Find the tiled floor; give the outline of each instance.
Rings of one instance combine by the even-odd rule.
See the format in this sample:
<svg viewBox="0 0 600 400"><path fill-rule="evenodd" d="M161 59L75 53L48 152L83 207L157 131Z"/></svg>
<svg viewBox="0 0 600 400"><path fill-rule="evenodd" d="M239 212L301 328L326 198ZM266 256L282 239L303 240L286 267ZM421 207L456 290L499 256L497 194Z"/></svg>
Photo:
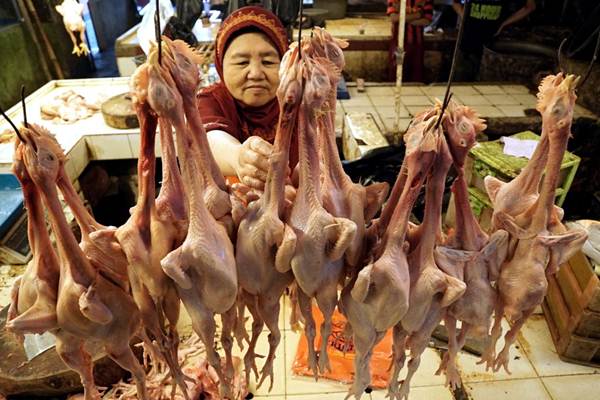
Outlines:
<svg viewBox="0 0 600 400"><path fill-rule="evenodd" d="M396 123L396 111L393 86L367 86L365 92L359 93L355 87L349 87L350 99L338 101L338 113L340 109L346 112L355 111L374 113L381 123L380 126L388 133L403 132L407 127L412 117L430 106L437 99L443 98L445 91L445 86L405 86L401 88L400 127ZM455 99L464 104L475 108L483 118L498 117L520 117L525 116L524 110L534 108L536 104L536 96L530 92L526 86L513 84L501 85L479 84L481 85L459 85L451 87ZM576 114L589 114L590 112L582 107L576 105Z"/></svg>
<svg viewBox="0 0 600 400"><path fill-rule="evenodd" d="M526 324L519 336L517 344L511 350L510 375L504 371L494 373L485 371L482 365L476 365L478 358L465 353L459 355L458 362L465 390L471 400L596 400L600 391L600 368L593 368L562 362L557 355L543 315L535 313ZM268 392L268 383L257 389L253 378L250 387L255 399L276 400L341 400L345 398L349 385L321 378L317 383L312 377L296 376L290 371L301 335L292 331L288 323L290 308L288 298L283 298L280 319L282 337L275 362L275 378L272 391ZM445 400L454 398L452 392L444 386L445 377L434 375L440 360L440 356L437 350L429 348L423 355L420 367L412 381L410 399ZM264 330L257 347L257 354L268 354L267 334ZM386 392L381 389L362 396L367 400L384 400ZM498 343L498 351L503 344L502 339ZM263 361L258 360L259 371ZM504 329L509 326L505 322ZM406 374L403 370L401 378Z"/></svg>
<svg viewBox="0 0 600 400"><path fill-rule="evenodd" d="M472 400L503 399L515 399L590 400L600 398L600 368L593 368L562 362L557 355L543 315L536 314L527 322L518 338L518 343L511 351L511 375L503 371L495 373L486 372L482 366L476 364L477 358L467 354L460 354L458 361L466 391ZM344 399L348 386L337 382L321 379L317 382L308 377L299 377L292 374L291 369L300 335L290 330L288 322L290 307L285 297L280 317L282 336L274 366L275 377L272 390L268 392L268 383L256 390L256 382L251 382L250 388L258 399L282 400L307 400ZM436 86L407 86L402 88L401 101L400 128L396 124L396 110L394 106L394 89L390 86L368 86L365 93L357 93L355 88L350 88L352 99L339 102L337 121L341 123L343 112L358 110L375 113L386 130L405 130L412 115L428 107L437 98L442 97L444 88ZM453 87L453 91L458 99L475 108L485 117L516 115L535 105L536 99L523 85L470 85ZM423 356L420 368L413 381L411 399L452 399L453 395L444 385L444 378L434 375L440 359L436 350L428 349ZM0 280L0 307L8 303L8 292L15 274L10 274L0 267L0 277L12 277L5 281ZM266 354L268 349L267 334L263 333L258 343L257 353ZM131 153L135 153L136 140L116 144ZM385 391L374 391L362 399L385 399ZM101 145L96 148L92 145L89 152L102 151ZM259 370L263 361L259 359ZM182 330L186 324L182 321ZM587 111L579 108L582 113Z"/></svg>

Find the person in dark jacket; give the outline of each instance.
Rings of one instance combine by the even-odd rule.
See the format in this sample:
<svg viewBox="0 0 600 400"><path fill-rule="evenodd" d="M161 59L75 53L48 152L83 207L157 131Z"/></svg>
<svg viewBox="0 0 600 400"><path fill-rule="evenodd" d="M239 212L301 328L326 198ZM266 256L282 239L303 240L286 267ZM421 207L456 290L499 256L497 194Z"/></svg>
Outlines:
<svg viewBox="0 0 600 400"><path fill-rule="evenodd" d="M524 6L505 19L510 0L469 0L471 4L470 14L464 17L464 0L454 0L453 7L456 12L465 22L464 32L457 61L455 80L460 81L472 81L478 79L479 71L483 49L493 38L501 33L503 29L525 18L536 9L535 0L526 0Z"/></svg>

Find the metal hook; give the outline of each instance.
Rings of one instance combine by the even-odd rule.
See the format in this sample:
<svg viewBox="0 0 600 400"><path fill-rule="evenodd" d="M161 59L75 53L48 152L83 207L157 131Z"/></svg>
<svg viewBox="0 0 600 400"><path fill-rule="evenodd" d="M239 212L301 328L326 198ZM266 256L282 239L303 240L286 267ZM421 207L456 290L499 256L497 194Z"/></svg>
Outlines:
<svg viewBox="0 0 600 400"><path fill-rule="evenodd" d="M557 51L557 58L558 66L561 72L564 74L565 72L562 66L562 49L564 45L567 41L567 38L564 38L561 42Z"/></svg>
<svg viewBox="0 0 600 400"><path fill-rule="evenodd" d="M437 122L436 120L435 129L437 130L443 118L444 113L448 106L453 95L452 91L448 96L444 103L442 104L442 108L439 116Z"/></svg>
<svg viewBox="0 0 600 400"><path fill-rule="evenodd" d="M454 77L456 61L459 48L462 37L464 33L464 27L466 22L466 18L470 13L471 4L470 0L465 0L463 15L460 26L455 45L451 67L444 97L443 106L440 114L436 123L435 129L437 130L441 122L444 113L446 108L449 103L450 99L450 88Z"/></svg>
<svg viewBox="0 0 600 400"><path fill-rule="evenodd" d="M597 59L600 48L600 31L598 31L598 36L596 44L592 58L589 64L583 77L579 82L578 87L581 87L589 77L591 73L594 64ZM563 68L562 51L563 45L567 42L567 38L562 40L557 52L558 66L560 70L564 75L568 72Z"/></svg>
<svg viewBox="0 0 600 400"><path fill-rule="evenodd" d="M29 126L27 119L27 113L25 101L25 85L22 85L21 88L21 98L22 108L23 114L24 126L28 128Z"/></svg>
<svg viewBox="0 0 600 400"><path fill-rule="evenodd" d="M158 47L158 61L159 65L162 65L162 55L161 34L160 21L159 4L159 0L156 0L155 24L155 34Z"/></svg>
<svg viewBox="0 0 600 400"><path fill-rule="evenodd" d="M300 61L302 57L301 50L301 42L302 34L303 14L303 0L299 0L300 4L299 15L299 19L298 40L298 58Z"/></svg>
<svg viewBox="0 0 600 400"><path fill-rule="evenodd" d="M19 130L9 117L6 115L2 108L0 108L0 114L7 120L14 130L20 140L25 143L26 142L21 134Z"/></svg>

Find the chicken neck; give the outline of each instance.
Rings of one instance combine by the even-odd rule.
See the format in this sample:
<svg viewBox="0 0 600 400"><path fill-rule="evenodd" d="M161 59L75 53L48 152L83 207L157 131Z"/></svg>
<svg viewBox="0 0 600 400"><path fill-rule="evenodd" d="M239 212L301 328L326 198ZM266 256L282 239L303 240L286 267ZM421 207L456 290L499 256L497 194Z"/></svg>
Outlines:
<svg viewBox="0 0 600 400"><path fill-rule="evenodd" d="M303 102L300 108L298 122L299 120L299 187L297 196L298 200L302 199L310 205L316 205L321 206L320 177L320 167L318 153L316 124L316 120L314 114L315 110L310 108Z"/></svg>
<svg viewBox="0 0 600 400"><path fill-rule="evenodd" d="M179 220L183 220L187 218L187 209L185 199L183 182L177 162L177 157L175 151L175 146L173 141L172 126L168 120L159 117L161 151L162 155L162 184L156 202L157 210L167 206L171 211L175 219Z"/></svg>
<svg viewBox="0 0 600 400"><path fill-rule="evenodd" d="M136 104L136 109L140 123L140 154L137 168L139 184L139 189L138 200L132 217L143 241L148 250L151 246L151 233L150 228L152 211L155 206L155 136L157 124L157 117L151 109L148 103Z"/></svg>

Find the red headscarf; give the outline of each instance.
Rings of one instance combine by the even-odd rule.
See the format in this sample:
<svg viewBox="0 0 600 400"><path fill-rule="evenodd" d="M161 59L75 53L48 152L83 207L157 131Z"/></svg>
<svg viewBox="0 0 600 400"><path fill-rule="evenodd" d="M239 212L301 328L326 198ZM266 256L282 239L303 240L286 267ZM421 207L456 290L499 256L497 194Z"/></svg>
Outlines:
<svg viewBox="0 0 600 400"><path fill-rule="evenodd" d="M251 6L238 9L224 20L216 38L215 65L222 81L201 90L198 96L198 105L205 127L207 131L217 129L224 130L242 142L250 136L259 136L268 141L273 142L279 114L279 107L277 97L260 107L248 106L233 98L223 82L223 61L224 55L233 35L243 29L250 27L258 29L269 38L281 57L288 50L288 43L285 29L277 17L266 9L259 7Z"/></svg>

